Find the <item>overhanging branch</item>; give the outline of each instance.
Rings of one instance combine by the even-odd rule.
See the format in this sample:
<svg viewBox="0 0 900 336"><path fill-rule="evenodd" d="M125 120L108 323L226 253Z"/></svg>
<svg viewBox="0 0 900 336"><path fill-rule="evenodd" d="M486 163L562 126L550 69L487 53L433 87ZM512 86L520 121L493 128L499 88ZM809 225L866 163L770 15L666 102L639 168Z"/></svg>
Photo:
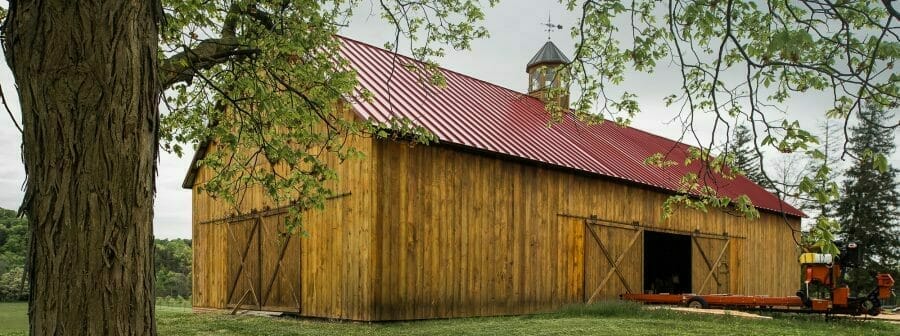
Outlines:
<svg viewBox="0 0 900 336"><path fill-rule="evenodd" d="M229 60L242 59L250 57L259 53L260 49L250 48L243 48L237 43L237 39L233 37L205 40L195 47L191 49L185 47L185 50L161 62L159 68L161 76L160 82L163 89L164 90L179 82L187 82L191 80L198 70L205 70Z"/></svg>
<svg viewBox="0 0 900 336"><path fill-rule="evenodd" d="M274 24L269 14L258 9L253 4L249 8L243 9L237 4L231 4L222 26L221 38L206 39L191 49L184 45L185 50L160 62L159 70L161 75L160 82L163 91L177 83L182 82L190 82L195 75L196 71L209 69L216 65L227 61L244 59L258 54L260 50L255 48L249 48L240 44L237 38L237 28L240 15L246 15L257 21L264 27L270 31L274 29Z"/></svg>

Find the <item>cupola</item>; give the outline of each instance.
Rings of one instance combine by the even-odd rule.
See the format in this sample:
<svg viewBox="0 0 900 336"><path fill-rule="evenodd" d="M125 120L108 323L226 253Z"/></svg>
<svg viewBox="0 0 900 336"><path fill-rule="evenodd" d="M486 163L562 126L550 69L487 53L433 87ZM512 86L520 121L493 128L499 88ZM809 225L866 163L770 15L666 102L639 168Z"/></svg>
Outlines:
<svg viewBox="0 0 900 336"><path fill-rule="evenodd" d="M541 100L546 103L548 92L553 89L562 89L559 99L559 105L564 108L568 107L569 99L567 74L561 70L563 66L570 62L568 58L559 50L553 42L547 41L526 65L526 71L529 76L528 94Z"/></svg>

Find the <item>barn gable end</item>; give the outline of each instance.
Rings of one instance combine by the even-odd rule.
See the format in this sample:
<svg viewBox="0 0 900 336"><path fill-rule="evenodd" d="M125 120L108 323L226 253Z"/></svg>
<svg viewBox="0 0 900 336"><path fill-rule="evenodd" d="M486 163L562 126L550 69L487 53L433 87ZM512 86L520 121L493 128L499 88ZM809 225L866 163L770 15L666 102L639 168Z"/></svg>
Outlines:
<svg viewBox="0 0 900 336"><path fill-rule="evenodd" d="M334 193L321 211L307 211L302 218L302 231L308 234L309 239L297 234L285 235L284 221L288 215L287 206L270 203L259 188L246 189L235 208L199 190L213 172L209 168L201 166L192 174L196 177L185 181L193 191L193 237L194 253L193 276L193 307L231 309L239 305L241 309L291 312L309 316L355 320L370 320L372 296L372 250L376 197L373 193L375 160L366 159L342 161L333 155L329 155L326 162L336 170L340 180L331 182L327 185ZM369 157L373 152L373 139L355 136L349 138L348 144ZM203 150L216 150L213 142Z"/></svg>

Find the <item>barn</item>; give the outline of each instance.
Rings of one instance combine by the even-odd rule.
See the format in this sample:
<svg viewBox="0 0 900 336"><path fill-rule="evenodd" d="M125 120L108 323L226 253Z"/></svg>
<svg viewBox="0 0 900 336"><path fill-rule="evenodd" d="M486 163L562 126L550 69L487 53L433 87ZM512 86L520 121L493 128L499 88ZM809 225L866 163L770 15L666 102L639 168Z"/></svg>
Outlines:
<svg viewBox="0 0 900 336"><path fill-rule="evenodd" d="M521 93L443 68L447 86L439 88L422 83L409 69L418 65L416 61L349 38L342 38L342 54L358 72L359 83L373 94L372 99L346 102L355 117L383 122L405 117L435 133L438 143L426 146L397 140L352 138L353 145L367 156L364 160L334 161L340 178L324 210L304 214L306 237L282 236L282 223L288 208L269 204L251 194L240 206L239 216L215 199L197 189L211 176L209 169L193 163L182 186L193 189L193 307L293 312L302 316L371 321L519 314L549 310L569 304L616 298L619 294L644 292L790 295L797 289L798 253L794 241L803 213L743 177L728 180L714 174L705 181L726 196L748 195L761 214L753 221L725 209L705 212L683 209L663 220L663 202L676 192L682 174L700 169L697 163L662 168L644 164L645 158L661 151L677 162L683 162L687 145L633 128L610 123L586 124L568 116L551 127L543 99L546 89L560 83L550 80L552 71L569 60L549 40L526 65L529 93ZM196 161L210 148L200 148Z"/></svg>

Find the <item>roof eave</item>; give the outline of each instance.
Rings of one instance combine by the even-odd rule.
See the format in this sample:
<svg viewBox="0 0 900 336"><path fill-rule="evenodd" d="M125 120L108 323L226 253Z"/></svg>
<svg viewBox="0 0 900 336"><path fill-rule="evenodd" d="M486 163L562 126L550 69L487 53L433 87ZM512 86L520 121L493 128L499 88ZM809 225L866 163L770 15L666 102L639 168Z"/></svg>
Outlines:
<svg viewBox="0 0 900 336"><path fill-rule="evenodd" d="M658 192L666 194L670 194L677 195L677 191L650 184L640 182L590 171L544 162L517 156L501 153L449 142L438 141L436 144L442 146L473 153L478 154L496 157L502 159L520 162L532 165L547 167L580 174L587 176L606 179L620 183ZM799 219L808 217L803 211L793 208L780 210L756 206L754 204L755 209L777 215L782 215L793 218ZM784 205L789 205L783 201Z"/></svg>
<svg viewBox="0 0 900 336"><path fill-rule="evenodd" d="M192 158L188 171L185 176L182 183L182 189L193 189L199 167L198 162L203 159L208 149L210 143L209 139L200 143L197 148Z"/></svg>

